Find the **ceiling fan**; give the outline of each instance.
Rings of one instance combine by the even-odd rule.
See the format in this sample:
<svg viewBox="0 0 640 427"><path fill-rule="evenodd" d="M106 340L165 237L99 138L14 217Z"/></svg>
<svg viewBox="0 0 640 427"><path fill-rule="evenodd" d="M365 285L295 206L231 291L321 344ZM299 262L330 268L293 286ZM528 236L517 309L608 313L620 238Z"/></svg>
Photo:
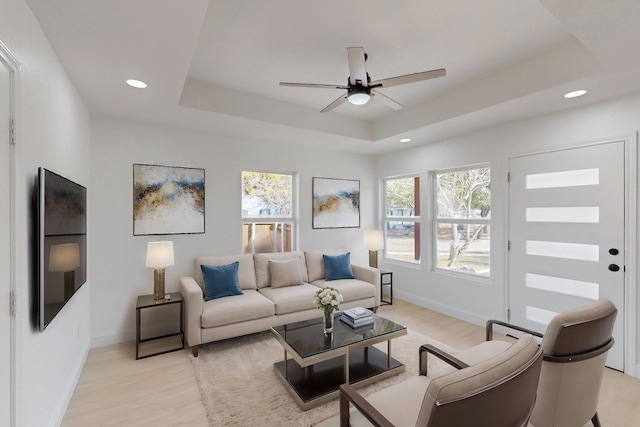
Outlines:
<svg viewBox="0 0 640 427"><path fill-rule="evenodd" d="M445 68L422 72L379 80L372 81L366 69L366 65L367 55L362 47L347 47L349 70L349 76L347 85L339 85L304 83L294 83L280 82L280 86L304 87L330 89L340 89L348 91L342 95L320 111L323 113L330 111L347 101L355 105L364 105L374 96L378 96L381 101L388 106L396 111L404 107L401 104L376 90L378 88L389 87L445 76L446 72Z"/></svg>

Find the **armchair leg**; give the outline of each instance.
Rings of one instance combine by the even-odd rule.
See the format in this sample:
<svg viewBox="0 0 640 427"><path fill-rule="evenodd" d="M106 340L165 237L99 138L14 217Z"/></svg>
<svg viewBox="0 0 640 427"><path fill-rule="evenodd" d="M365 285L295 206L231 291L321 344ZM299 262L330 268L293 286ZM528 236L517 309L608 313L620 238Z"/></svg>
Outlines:
<svg viewBox="0 0 640 427"><path fill-rule="evenodd" d="M342 393L340 395L340 427L349 427L349 401L347 397Z"/></svg>
<svg viewBox="0 0 640 427"><path fill-rule="evenodd" d="M591 420L592 423L594 427L601 427L601 426L597 412L596 412Z"/></svg>
<svg viewBox="0 0 640 427"><path fill-rule="evenodd" d="M199 350L198 345L195 345L191 347L192 353L194 357L198 357L198 352Z"/></svg>

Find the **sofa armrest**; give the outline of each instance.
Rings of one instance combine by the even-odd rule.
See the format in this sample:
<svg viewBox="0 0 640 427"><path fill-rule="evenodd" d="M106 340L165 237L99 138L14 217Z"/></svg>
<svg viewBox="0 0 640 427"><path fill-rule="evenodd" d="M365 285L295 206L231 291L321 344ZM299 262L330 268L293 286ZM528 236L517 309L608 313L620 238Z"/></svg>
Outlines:
<svg viewBox="0 0 640 427"><path fill-rule="evenodd" d="M380 306L381 297L380 294L381 290L380 283L380 270L376 268L366 266L362 266L351 264L352 270L355 279L361 280L370 283L374 286L375 290L375 304L374 309Z"/></svg>
<svg viewBox="0 0 640 427"><path fill-rule="evenodd" d="M203 294L202 290L193 277L181 277L180 282L180 289L185 305L185 336L187 344L190 347L199 345L201 342L201 319L203 308Z"/></svg>

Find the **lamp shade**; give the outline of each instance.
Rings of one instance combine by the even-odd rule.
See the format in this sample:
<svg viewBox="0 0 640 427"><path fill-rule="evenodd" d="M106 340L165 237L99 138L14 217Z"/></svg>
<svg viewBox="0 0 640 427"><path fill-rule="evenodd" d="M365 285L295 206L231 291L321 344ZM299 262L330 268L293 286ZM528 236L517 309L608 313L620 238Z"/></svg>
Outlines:
<svg viewBox="0 0 640 427"><path fill-rule="evenodd" d="M174 265L173 241L162 241L160 242L148 242L147 246L146 267L151 267L156 268L172 266Z"/></svg>
<svg viewBox="0 0 640 427"><path fill-rule="evenodd" d="M50 247L49 262L48 270L54 272L63 272L72 271L80 267L80 258L79 243L70 243L68 244L63 244L53 245Z"/></svg>
<svg viewBox="0 0 640 427"><path fill-rule="evenodd" d="M364 230L364 245L365 249L370 250L380 250L384 248L384 238L382 230Z"/></svg>

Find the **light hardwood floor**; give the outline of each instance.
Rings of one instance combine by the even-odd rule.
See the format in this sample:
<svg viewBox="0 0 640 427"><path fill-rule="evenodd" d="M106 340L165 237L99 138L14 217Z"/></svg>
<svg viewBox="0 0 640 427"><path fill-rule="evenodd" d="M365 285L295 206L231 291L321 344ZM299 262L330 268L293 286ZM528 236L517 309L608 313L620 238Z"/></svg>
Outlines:
<svg viewBox="0 0 640 427"><path fill-rule="evenodd" d="M183 426L199 427L208 425L188 351L179 351L135 361L135 343L127 342L91 350L62 424L63 427L112 426ZM484 341L484 328L396 299L392 306L382 306L377 313L411 329L457 349L464 349ZM604 427L621 427L640 426L640 381L613 370L607 369L603 381L598 414Z"/></svg>

